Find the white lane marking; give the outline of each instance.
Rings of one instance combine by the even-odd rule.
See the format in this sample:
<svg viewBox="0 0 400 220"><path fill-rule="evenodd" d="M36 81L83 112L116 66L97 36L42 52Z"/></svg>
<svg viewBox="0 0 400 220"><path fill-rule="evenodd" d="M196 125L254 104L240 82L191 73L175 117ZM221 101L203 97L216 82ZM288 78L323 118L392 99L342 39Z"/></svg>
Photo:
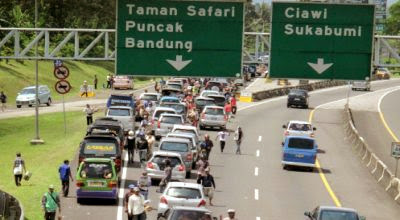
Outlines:
<svg viewBox="0 0 400 220"><path fill-rule="evenodd" d="M255 200L259 200L259 190L257 189L255 189L254 192L255 195L254 196Z"/></svg>
<svg viewBox="0 0 400 220"><path fill-rule="evenodd" d="M245 88L244 90L246 90L253 86L255 82L256 82L260 79L262 78L258 78L256 79Z"/></svg>
<svg viewBox="0 0 400 220"><path fill-rule="evenodd" d="M259 168L257 167L255 167L254 174L256 176L260 175L259 174Z"/></svg>
<svg viewBox="0 0 400 220"><path fill-rule="evenodd" d="M379 98L378 105L378 112L381 113L382 113L381 108L381 102L383 101L384 97L390 94L391 93L396 91L400 89L400 88L396 88L394 89L386 92Z"/></svg>
<svg viewBox="0 0 400 220"><path fill-rule="evenodd" d="M259 157L260 155L260 150L257 150L256 153L256 157Z"/></svg>
<svg viewBox="0 0 400 220"><path fill-rule="evenodd" d="M262 136L259 136L258 138L258 142L261 142L262 138Z"/></svg>
<svg viewBox="0 0 400 220"><path fill-rule="evenodd" d="M122 220L123 218L123 212L124 214L123 205L123 201L125 185L125 181L127 172L127 169L128 155L126 151L125 154L123 166L121 180L121 184L119 190L118 196L119 200L118 203L117 220Z"/></svg>
<svg viewBox="0 0 400 220"><path fill-rule="evenodd" d="M260 217L256 217L256 220L261 220L261 218Z"/></svg>

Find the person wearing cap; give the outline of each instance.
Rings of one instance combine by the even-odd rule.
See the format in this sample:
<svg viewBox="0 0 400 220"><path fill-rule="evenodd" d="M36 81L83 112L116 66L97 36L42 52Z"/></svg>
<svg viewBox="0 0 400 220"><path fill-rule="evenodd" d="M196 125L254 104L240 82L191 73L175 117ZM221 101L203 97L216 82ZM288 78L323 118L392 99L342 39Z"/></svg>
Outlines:
<svg viewBox="0 0 400 220"><path fill-rule="evenodd" d="M135 138L134 133L131 129L128 133L127 143L127 147L126 147L128 151L128 163L134 163L134 158L135 142Z"/></svg>
<svg viewBox="0 0 400 220"><path fill-rule="evenodd" d="M129 219L128 208L128 204L130 196L134 194L134 191L133 191L135 187L135 185L131 184L128 186L129 190L126 194L125 194L123 202L123 205L125 209L125 211L128 215L128 219Z"/></svg>
<svg viewBox="0 0 400 220"><path fill-rule="evenodd" d="M139 187L134 187L133 190L133 194L129 197L128 202L128 220L144 220L146 219L145 204L145 200L143 196L143 195L140 194L140 190Z"/></svg>
<svg viewBox="0 0 400 220"><path fill-rule="evenodd" d="M49 191L47 192L43 195L41 203L42 203L42 208L44 212L44 219L47 220L54 220L56 215L57 207L59 211L61 214L61 209L59 196L57 192L54 191L54 185L50 185L49 187Z"/></svg>
<svg viewBox="0 0 400 220"><path fill-rule="evenodd" d="M213 206L212 201L214 193L215 187L216 187L215 182L213 177L210 173L210 169L208 166L205 170L205 176L201 176L197 179L197 183L202 185L203 186L205 195L209 198L209 202L211 206Z"/></svg>
<svg viewBox="0 0 400 220"><path fill-rule="evenodd" d="M226 217L222 220L237 220L239 219L235 218L235 210L233 209L228 209L227 214L228 212L228 217Z"/></svg>
<svg viewBox="0 0 400 220"><path fill-rule="evenodd" d="M84 94L87 98L88 96L88 85L86 80L84 80L82 88L83 93L82 91L81 98Z"/></svg>

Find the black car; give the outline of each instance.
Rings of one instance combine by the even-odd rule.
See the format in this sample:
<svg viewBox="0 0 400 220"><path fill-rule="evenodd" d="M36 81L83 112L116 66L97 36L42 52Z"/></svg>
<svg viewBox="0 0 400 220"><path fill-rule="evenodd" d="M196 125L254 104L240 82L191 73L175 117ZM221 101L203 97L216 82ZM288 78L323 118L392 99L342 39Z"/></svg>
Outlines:
<svg viewBox="0 0 400 220"><path fill-rule="evenodd" d="M216 105L219 106L224 107L226 102L225 96L223 95L217 95L212 94L208 95L208 98L212 98L215 102Z"/></svg>
<svg viewBox="0 0 400 220"><path fill-rule="evenodd" d="M121 159L122 150L119 145L119 141L117 137L112 136L108 135L89 135L84 138L80 144L79 157L79 164L86 158L109 158L114 160L116 166L118 171L120 170L122 163L122 157Z"/></svg>
<svg viewBox="0 0 400 220"><path fill-rule="evenodd" d="M294 89L290 90L288 95L287 106L288 108L292 106L299 106L304 108L308 108L309 104L309 97L308 92L307 90L297 89Z"/></svg>
<svg viewBox="0 0 400 220"><path fill-rule="evenodd" d="M86 135L92 135L96 134L105 135L108 133L112 133L119 139L119 143L122 148L126 145L126 136L125 138L123 127L121 122L112 118L108 117L102 117L104 118L100 118L96 119L94 123L88 127Z"/></svg>

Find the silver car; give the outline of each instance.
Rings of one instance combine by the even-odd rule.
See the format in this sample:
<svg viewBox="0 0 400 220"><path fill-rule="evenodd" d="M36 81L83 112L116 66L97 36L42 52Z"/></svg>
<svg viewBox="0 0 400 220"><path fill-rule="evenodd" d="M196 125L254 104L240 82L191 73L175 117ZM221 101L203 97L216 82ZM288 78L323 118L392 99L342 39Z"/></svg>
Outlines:
<svg viewBox="0 0 400 220"><path fill-rule="evenodd" d="M35 86L25 87L22 91L21 90L18 94L16 98L16 104L17 108L21 108L24 105L31 107L36 104L36 99L35 101L36 93L36 88ZM45 104L50 107L52 101L50 89L45 85L40 85L38 91L38 99L39 105L41 104Z"/></svg>
<svg viewBox="0 0 400 220"><path fill-rule="evenodd" d="M365 80L363 81L353 81L351 86L352 90L359 90L370 91L371 87L371 84L369 80Z"/></svg>
<svg viewBox="0 0 400 220"><path fill-rule="evenodd" d="M155 131L155 135L156 139L161 139L159 138L164 137L174 128L172 127L176 124L183 124L184 122L183 116L178 114L174 114L162 113L160 117L157 122L157 127Z"/></svg>
<svg viewBox="0 0 400 220"><path fill-rule="evenodd" d="M204 194L202 185L194 183L176 182L170 182L165 189L160 199L157 212L159 217L163 216L167 210L175 206L198 207L205 207L206 203L205 195Z"/></svg>
<svg viewBox="0 0 400 220"><path fill-rule="evenodd" d="M135 129L134 118L135 120L134 112L132 108L131 107L121 106L111 106L113 107L109 107L106 112L106 117L108 117L121 121L121 122L123 126L125 134L131 130L134 131Z"/></svg>
<svg viewBox="0 0 400 220"><path fill-rule="evenodd" d="M219 106L205 106L201 114L200 119L199 125L200 129L204 129L206 127L218 127L222 129L226 129L227 119L224 110L224 108Z"/></svg>
<svg viewBox="0 0 400 220"><path fill-rule="evenodd" d="M195 164L195 163L198 159L198 153L200 149L200 142L198 142L195 134L191 133L184 133L177 131L179 132L168 133L166 137L177 138L182 138L190 140L192 143L192 152L194 160L193 165L192 163L192 168L194 168Z"/></svg>
<svg viewBox="0 0 400 220"><path fill-rule="evenodd" d="M177 181L184 181L185 179L186 172L183 160L182 159L180 154L178 153L162 151L155 151L150 159L147 163L146 168L149 178L150 177L153 183L156 180L160 180L165 176L164 172L165 166L165 160L168 159L171 161L172 173L171 179Z"/></svg>
<svg viewBox="0 0 400 220"><path fill-rule="evenodd" d="M176 110L172 108L166 107L156 107L153 113L151 120L152 128L152 130L154 133L157 127L157 122L162 113L166 113L173 114L177 114Z"/></svg>
<svg viewBox="0 0 400 220"><path fill-rule="evenodd" d="M162 138L159 144L159 150L161 151L165 151L179 153L184 161L186 172L186 177L189 178L191 174L192 166L194 160L192 152L193 145L192 147L192 142L187 139L179 138Z"/></svg>

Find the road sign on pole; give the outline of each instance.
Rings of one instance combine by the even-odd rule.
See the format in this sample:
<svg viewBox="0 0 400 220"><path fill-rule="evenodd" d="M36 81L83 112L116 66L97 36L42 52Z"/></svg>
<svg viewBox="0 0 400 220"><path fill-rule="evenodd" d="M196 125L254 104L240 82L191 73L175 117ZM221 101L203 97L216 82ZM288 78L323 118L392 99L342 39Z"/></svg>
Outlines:
<svg viewBox="0 0 400 220"><path fill-rule="evenodd" d="M281 2L272 2L272 19L270 59L269 73L272 78L328 79L363 80L370 76L371 71L372 48L374 28L374 5L332 4L317 3Z"/></svg>
<svg viewBox="0 0 400 220"><path fill-rule="evenodd" d="M68 78L69 74L69 69L65 66L59 66L54 69L54 75L57 79L64 80L67 78Z"/></svg>
<svg viewBox="0 0 400 220"><path fill-rule="evenodd" d="M56 82L55 86L55 90L60 94L65 94L69 92L71 88L71 86L69 82L65 80L60 80Z"/></svg>
<svg viewBox="0 0 400 220"><path fill-rule="evenodd" d="M200 76L235 77L237 73L241 73L243 33L244 0L206 0L202 1L184 0L118 0L117 23L117 40L116 75L167 76Z"/></svg>

